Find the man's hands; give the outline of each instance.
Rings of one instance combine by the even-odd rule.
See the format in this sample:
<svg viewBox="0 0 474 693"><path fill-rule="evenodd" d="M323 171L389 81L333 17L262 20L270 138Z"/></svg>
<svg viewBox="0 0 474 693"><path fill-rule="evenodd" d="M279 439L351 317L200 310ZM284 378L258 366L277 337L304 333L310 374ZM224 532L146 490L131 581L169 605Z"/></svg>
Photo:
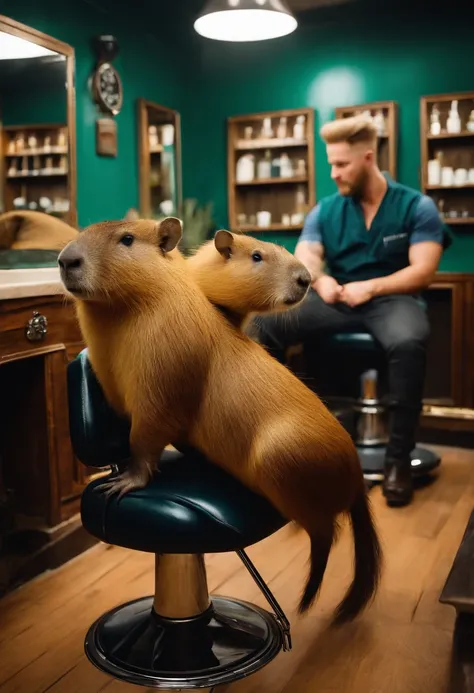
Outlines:
<svg viewBox="0 0 474 693"><path fill-rule="evenodd" d="M334 278L327 275L322 275L313 283L313 287L324 301L328 304L333 304L339 302L343 302L352 308L367 302L373 298L375 290L374 283L370 280L349 283L341 286Z"/></svg>
<svg viewBox="0 0 474 693"><path fill-rule="evenodd" d="M370 280L365 281L351 282L341 287L341 301L347 304L348 306L353 307L363 304L371 300L375 294L374 282Z"/></svg>
<svg viewBox="0 0 474 693"><path fill-rule="evenodd" d="M324 301L328 304L333 304L340 301L342 288L333 277L326 275L322 275L313 282L313 287Z"/></svg>

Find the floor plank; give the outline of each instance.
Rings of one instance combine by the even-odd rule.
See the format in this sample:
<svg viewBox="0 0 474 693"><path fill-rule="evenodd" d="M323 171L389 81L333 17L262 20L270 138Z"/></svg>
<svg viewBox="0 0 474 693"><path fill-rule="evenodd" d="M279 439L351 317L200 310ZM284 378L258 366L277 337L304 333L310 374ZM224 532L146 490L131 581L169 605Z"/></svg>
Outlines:
<svg viewBox="0 0 474 693"><path fill-rule="evenodd" d="M300 619L295 612L306 574L309 544L306 536L289 526L247 551L292 622L293 651L282 654L262 671L231 686L232 693L382 693L447 693L455 610L437 601L474 504L474 451L442 449L443 461L436 481L418 490L413 504L403 509L388 509L378 487L370 491L385 552L385 568L380 592L369 610L354 623L337 630L328 627L329 620L352 578L352 542L349 529L345 526L330 558L320 598L309 614ZM36 579L0 600L0 693L125 693L134 689L101 673L88 662L82 649L85 634L92 621L114 605L152 592L153 584L153 556L100 544L58 569ZM236 555L207 555L206 560L210 589L216 593L236 596L267 607L266 601Z"/></svg>

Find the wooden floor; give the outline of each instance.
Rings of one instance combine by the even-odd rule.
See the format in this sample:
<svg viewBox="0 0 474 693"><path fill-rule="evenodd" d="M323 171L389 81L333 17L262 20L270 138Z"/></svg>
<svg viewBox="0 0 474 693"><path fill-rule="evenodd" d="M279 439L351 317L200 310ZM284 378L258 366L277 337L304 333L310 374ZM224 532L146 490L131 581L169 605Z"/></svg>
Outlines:
<svg viewBox="0 0 474 693"><path fill-rule="evenodd" d="M248 551L292 622L293 651L281 654L261 672L230 687L232 693L449 693L450 663L454 610L437 602L474 503L474 452L443 449L443 465L435 482L416 493L415 503L404 509L387 509L378 488L371 491L386 556L386 565L382 586L374 605L356 622L337 631L327 630L328 619L350 580L352 555L349 531L345 528L332 554L319 602L306 618L297 618L295 608L306 572L308 541L286 528ZM51 574L44 575L0 601L0 693L123 693L141 689L113 680L96 670L83 655L84 632L94 619L116 604L153 592L153 556L100 544ZM237 596L266 606L258 590L235 555L210 555L207 559L210 588L217 593Z"/></svg>

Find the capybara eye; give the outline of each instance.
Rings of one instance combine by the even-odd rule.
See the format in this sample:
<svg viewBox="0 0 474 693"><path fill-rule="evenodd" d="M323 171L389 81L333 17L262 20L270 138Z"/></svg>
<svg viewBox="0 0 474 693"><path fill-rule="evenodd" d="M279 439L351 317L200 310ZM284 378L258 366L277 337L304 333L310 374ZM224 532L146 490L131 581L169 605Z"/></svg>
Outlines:
<svg viewBox="0 0 474 693"><path fill-rule="evenodd" d="M120 238L120 243L128 247L132 245L134 241L134 236L130 234L126 234Z"/></svg>
<svg viewBox="0 0 474 693"><path fill-rule="evenodd" d="M256 251L252 253L252 258L254 262L260 262L264 259L263 258L260 252Z"/></svg>

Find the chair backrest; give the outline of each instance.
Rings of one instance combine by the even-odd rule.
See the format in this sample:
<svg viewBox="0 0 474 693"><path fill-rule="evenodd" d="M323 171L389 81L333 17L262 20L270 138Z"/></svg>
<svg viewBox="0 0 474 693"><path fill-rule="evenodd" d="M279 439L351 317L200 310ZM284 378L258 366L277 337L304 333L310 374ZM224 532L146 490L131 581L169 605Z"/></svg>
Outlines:
<svg viewBox="0 0 474 693"><path fill-rule="evenodd" d="M100 468L119 464L130 457L129 439L130 435L130 423L116 415L106 401L102 390L89 362L87 349L84 349L73 361L69 363L67 372L70 432L74 452L81 462L87 466Z"/></svg>

